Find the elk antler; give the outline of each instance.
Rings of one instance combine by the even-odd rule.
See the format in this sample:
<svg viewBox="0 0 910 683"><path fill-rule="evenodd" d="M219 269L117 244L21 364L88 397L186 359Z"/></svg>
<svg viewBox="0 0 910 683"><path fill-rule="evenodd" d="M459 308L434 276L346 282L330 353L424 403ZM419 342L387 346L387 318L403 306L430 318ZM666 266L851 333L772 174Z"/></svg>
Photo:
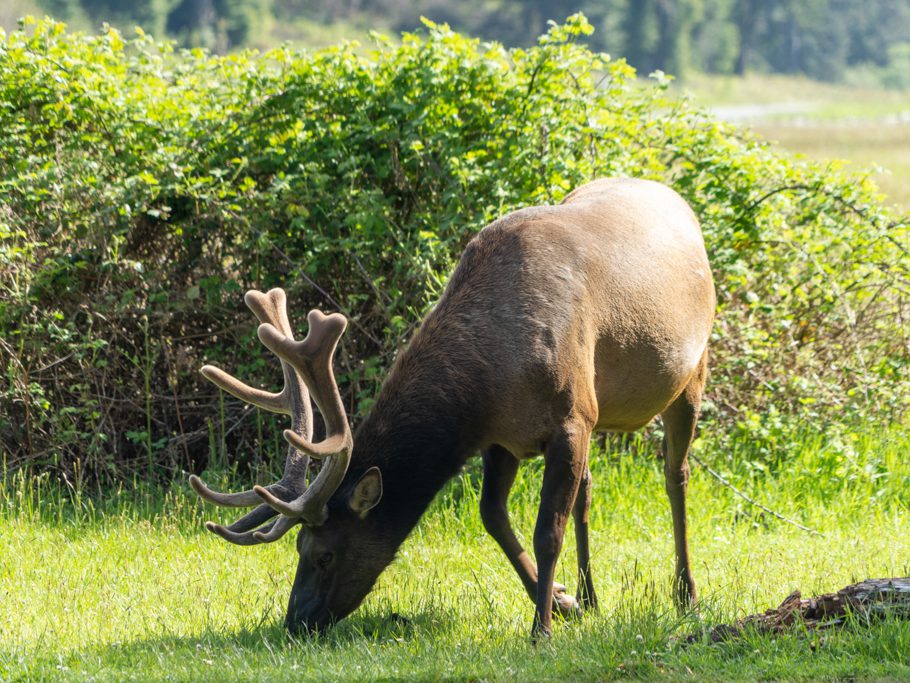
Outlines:
<svg viewBox="0 0 910 683"><path fill-rule="evenodd" d="M291 415L292 429L288 431L303 440L311 437L313 420L309 394L306 385L296 370L282 359L284 386L280 393L272 393L251 387L216 367L207 365L200 369L203 375L222 389L241 399L266 410ZM190 475L190 484L201 498L217 505L232 507L250 506L260 503L255 509L228 526L207 522L207 529L238 545L249 545L276 540L297 523L299 519L284 516L268 524L264 524L279 512L272 506L265 504L256 490L233 493L219 493L208 488L198 476ZM267 293L251 290L244 297L245 302L260 321L273 329L280 329L286 338L291 339L292 333L286 310L286 295L282 289L276 288ZM265 489L272 497L276 494L290 500L297 500L306 489L306 478L309 462L307 454L291 445L288 449L282 479Z"/></svg>
<svg viewBox="0 0 910 683"><path fill-rule="evenodd" d="M274 325L267 323L260 325L258 332L260 340L298 373L312 392L326 425L326 439L315 444L294 430L284 430L284 436L291 446L313 458L325 460L313 484L292 501L286 502L278 498L267 488L257 486L253 489L268 505L286 517L299 518L306 524L318 525L324 522L327 515L326 503L339 486L347 470L353 445L353 440L332 368L333 357L338 342L346 327L347 321L343 315L336 313L327 316L317 310L312 310L308 315L309 330L305 340L298 342Z"/></svg>
<svg viewBox="0 0 910 683"><path fill-rule="evenodd" d="M253 388L213 366L203 366L202 374L225 391L264 409L292 415L292 429L283 431L289 447L282 479L268 487L256 486L251 490L238 493L219 493L211 490L194 474L189 481L201 498L218 505L236 507L266 502L227 527L207 522L206 527L231 542L242 545L274 541L299 522L311 525L321 525L327 517L326 503L341 483L348 467L353 441L332 368L334 352L347 324L345 317L337 313L326 316L316 309L308 314L309 331L305 339L299 343L293 339L286 311L286 295L282 289L274 289L265 294L252 290L244 296L248 306L261 322L258 332L259 339L281 359L285 384L281 392L273 393ZM326 440L312 444L312 414L307 387L312 391L326 425ZM323 466L309 488L305 485L309 457L324 460ZM256 528L279 513L281 517L267 525Z"/></svg>

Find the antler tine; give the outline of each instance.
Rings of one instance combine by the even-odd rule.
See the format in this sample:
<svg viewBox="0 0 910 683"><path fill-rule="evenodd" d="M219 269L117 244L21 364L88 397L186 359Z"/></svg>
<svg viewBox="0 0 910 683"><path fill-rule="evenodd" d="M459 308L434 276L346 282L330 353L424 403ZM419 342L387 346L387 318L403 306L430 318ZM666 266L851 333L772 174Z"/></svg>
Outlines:
<svg viewBox="0 0 910 683"><path fill-rule="evenodd" d="M206 365L200 370L206 378L224 390L242 400L272 412L289 414L293 417L302 410L307 424L312 425L312 415L306 387L286 363L282 362L285 377L282 392L274 393L251 387L228 373L212 365ZM284 290L275 288L266 293L251 289L244 295L244 301L260 322L272 325L281 331L286 337L293 338L286 307L287 299Z"/></svg>
<svg viewBox="0 0 910 683"><path fill-rule="evenodd" d="M254 531L235 532L233 529L234 525L227 527L210 522L206 522L206 528L211 532L234 544L246 546L272 542L282 537L301 520L282 516L276 520ZM273 516L277 513L266 505L262 503L262 507L269 509Z"/></svg>
<svg viewBox="0 0 910 683"><path fill-rule="evenodd" d="M220 388L245 401L272 412L288 414L292 419L292 433L303 440L312 436L312 409L307 387L300 375L287 361L281 358L284 386L280 392L274 393L251 387L215 366L205 365L201 373ZM261 505L228 527L208 522L205 527L232 543L247 545L277 540L296 523L298 519L280 519L258 529L254 529L277 513L271 506ZM287 296L281 288L275 288L265 293L250 289L243 300L260 322L280 331L285 338L294 339L287 313ZM306 477L309 461L306 453L292 446L288 449L282 479L267 487L271 495L280 494L289 498L299 497L306 490ZM197 476L190 476L190 483L199 496L207 501L221 506L240 507L262 504L261 498L253 489L236 493L222 493L211 490Z"/></svg>
<svg viewBox="0 0 910 683"><path fill-rule="evenodd" d="M227 507L247 507L255 504L259 502L259 498L253 490L234 493L223 493L212 490L196 475L190 475L189 480L192 487L200 498L216 505Z"/></svg>
<svg viewBox="0 0 910 683"><path fill-rule="evenodd" d="M236 545L247 546L259 544L263 542L257 537L253 531L239 532L232 531L230 527L226 527L212 522L206 522L205 526L207 530L219 536L225 540ZM271 531L277 522L277 520L264 525L260 530Z"/></svg>
<svg viewBox="0 0 910 683"><path fill-rule="evenodd" d="M260 527L270 520L275 516L275 512L269 505L261 504L225 528L231 532L238 533L262 530Z"/></svg>
<svg viewBox="0 0 910 683"><path fill-rule="evenodd" d="M325 504L341 483L349 463L353 440L347 418L334 375L332 365L334 353L348 322L343 315L336 313L327 316L317 310L312 310L308 315L309 330L305 340L298 342L280 332L275 326L265 323L260 326L258 333L261 342L297 371L309 387L326 424L326 440L316 444L289 429L283 434L291 446L313 457L326 460L312 485L296 499L289 502L281 501L263 487L254 487L254 491L267 503L287 517L302 518L306 524L319 525L326 519Z"/></svg>
<svg viewBox="0 0 910 683"><path fill-rule="evenodd" d="M205 365L199 370L203 376L221 389L246 402L270 412L289 414L290 408L285 392L274 393L252 387L237 379L228 373L213 365Z"/></svg>
<svg viewBox="0 0 910 683"><path fill-rule="evenodd" d="M261 542L272 542L280 538L302 520L282 515L269 528L265 528L253 532L253 537Z"/></svg>

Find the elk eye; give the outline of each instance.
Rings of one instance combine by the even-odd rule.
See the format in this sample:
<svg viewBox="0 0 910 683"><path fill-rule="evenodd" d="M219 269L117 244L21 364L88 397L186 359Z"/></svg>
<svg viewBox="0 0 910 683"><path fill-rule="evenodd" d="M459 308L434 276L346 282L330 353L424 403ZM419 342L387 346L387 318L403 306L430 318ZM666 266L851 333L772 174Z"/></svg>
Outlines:
<svg viewBox="0 0 910 683"><path fill-rule="evenodd" d="M330 565L334 558L333 553L329 552L325 552L317 559L317 564L320 569L325 569Z"/></svg>

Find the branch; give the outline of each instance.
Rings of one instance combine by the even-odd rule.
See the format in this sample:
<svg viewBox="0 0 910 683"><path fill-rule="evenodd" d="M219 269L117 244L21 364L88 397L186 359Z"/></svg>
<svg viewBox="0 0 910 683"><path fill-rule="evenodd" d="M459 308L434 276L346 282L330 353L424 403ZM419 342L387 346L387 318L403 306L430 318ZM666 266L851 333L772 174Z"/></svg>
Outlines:
<svg viewBox="0 0 910 683"><path fill-rule="evenodd" d="M690 453L689 457L702 467L708 471L710 475L720 482L720 483L751 504L770 514L780 520L795 526L800 529L809 533L823 537L825 535L815 530L807 527L769 508L753 499L735 487L724 477L696 456Z"/></svg>

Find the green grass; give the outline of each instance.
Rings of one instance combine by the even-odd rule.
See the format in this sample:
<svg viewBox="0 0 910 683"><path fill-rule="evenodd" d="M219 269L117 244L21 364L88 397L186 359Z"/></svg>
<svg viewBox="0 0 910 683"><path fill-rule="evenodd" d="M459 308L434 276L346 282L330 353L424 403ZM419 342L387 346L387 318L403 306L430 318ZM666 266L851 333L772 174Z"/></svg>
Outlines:
<svg viewBox="0 0 910 683"><path fill-rule="evenodd" d="M94 500L40 481L17 478L5 482L0 519L0 680L159 680L398 679L441 680L600 680L619 677L713 679L839 677L910 678L910 622L858 623L839 633L797 633L776 638L753 636L732 643L683 645L673 637L775 605L796 587L809 594L835 590L857 579L910 574L910 433L896 430L875 435L811 436L782 460L774 477L763 473L753 446L745 439L722 451L706 440L696 450L754 497L826 534L816 537L763 515L696 467L690 497L691 541L702 598L700 616L677 617L668 600L673 545L659 462L647 456L595 454L592 466L596 483L592 516L594 565L602 610L575 622L558 624L552 641L535 647L527 639L533 610L501 552L484 533L477 511L476 474L473 468L441 494L363 607L328 634L290 641L280 628L295 561L292 538L256 548L234 548L202 530L202 520L223 514L195 502L182 480L167 494L139 487ZM527 539L533 527L541 462L524 465L513 496L513 518ZM574 544L567 542L558 579L574 588Z"/></svg>

